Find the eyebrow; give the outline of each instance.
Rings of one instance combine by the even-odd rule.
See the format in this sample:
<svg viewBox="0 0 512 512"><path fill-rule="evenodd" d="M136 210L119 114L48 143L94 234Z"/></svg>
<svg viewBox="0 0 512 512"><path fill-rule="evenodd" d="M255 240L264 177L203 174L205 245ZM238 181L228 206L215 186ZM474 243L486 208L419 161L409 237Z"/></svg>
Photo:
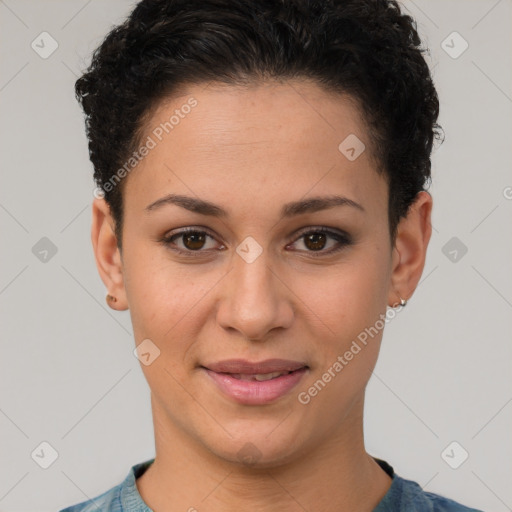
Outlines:
<svg viewBox="0 0 512 512"><path fill-rule="evenodd" d="M366 211L363 206L355 201L346 197L334 195L328 196L320 196L288 203L283 206L281 210L281 216L284 218L307 213L311 213L339 206L349 206L364 212ZM148 213L169 204L176 205L198 214L220 218L225 218L229 216L228 212L221 207L208 201L188 196L173 194L169 194L148 205L144 210Z"/></svg>

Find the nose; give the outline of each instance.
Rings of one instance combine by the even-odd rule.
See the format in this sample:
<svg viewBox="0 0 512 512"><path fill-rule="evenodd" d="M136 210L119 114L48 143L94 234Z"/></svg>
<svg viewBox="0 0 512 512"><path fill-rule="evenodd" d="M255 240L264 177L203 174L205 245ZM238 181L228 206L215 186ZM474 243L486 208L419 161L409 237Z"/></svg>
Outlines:
<svg viewBox="0 0 512 512"><path fill-rule="evenodd" d="M232 331L236 331L246 339L252 341L257 341L267 339L270 332L288 328L292 325L294 314L290 290L283 284L283 280L275 269L271 268L265 250L256 260L249 263L237 254L234 254L233 267L224 280L224 285L221 291L222 296L217 311L217 322L222 328Z"/></svg>

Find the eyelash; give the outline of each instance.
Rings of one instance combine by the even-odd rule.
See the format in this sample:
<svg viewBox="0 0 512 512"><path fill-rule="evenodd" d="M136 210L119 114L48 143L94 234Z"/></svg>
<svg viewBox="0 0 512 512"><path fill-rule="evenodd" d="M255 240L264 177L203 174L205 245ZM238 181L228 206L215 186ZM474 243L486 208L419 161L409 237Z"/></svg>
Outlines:
<svg viewBox="0 0 512 512"><path fill-rule="evenodd" d="M292 241L294 243L307 235L314 234L324 234L334 239L339 245L326 251L322 249L317 251L309 250L305 252L314 257L320 257L330 255L335 253L352 244L351 236L346 233L334 231L325 227L313 227L299 232ZM174 246L173 240L190 233L199 234L204 234L214 239L216 238L206 230L195 228L186 228L178 232L164 237L160 240L166 247L179 254L189 257L196 257L200 254L209 251L200 249L196 250L184 250Z"/></svg>

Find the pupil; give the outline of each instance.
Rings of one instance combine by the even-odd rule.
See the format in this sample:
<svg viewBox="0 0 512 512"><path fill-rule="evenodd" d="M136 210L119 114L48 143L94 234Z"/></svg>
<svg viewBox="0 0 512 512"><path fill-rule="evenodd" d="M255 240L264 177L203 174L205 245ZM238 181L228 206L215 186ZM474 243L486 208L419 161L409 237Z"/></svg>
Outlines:
<svg viewBox="0 0 512 512"><path fill-rule="evenodd" d="M306 246L310 249L316 250L321 249L325 247L326 239L326 235L323 233L314 233L306 236L305 243Z"/></svg>
<svg viewBox="0 0 512 512"><path fill-rule="evenodd" d="M185 234L183 238L185 246L189 249L200 249L204 245L205 239L205 235L200 233L195 232L193 233L189 233Z"/></svg>

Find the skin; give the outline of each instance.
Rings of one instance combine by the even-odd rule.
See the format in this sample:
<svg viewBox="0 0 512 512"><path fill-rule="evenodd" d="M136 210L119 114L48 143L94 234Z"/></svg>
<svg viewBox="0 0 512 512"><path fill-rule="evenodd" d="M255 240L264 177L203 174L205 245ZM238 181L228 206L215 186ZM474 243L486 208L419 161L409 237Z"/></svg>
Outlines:
<svg viewBox="0 0 512 512"><path fill-rule="evenodd" d="M364 392L379 353L382 330L305 406L296 396L314 384L361 333L402 298L410 299L421 277L431 230L432 197L420 191L406 218L401 219L395 244L392 248L387 217L388 189L385 178L376 172L365 125L351 98L328 93L307 81L287 81L239 87L216 84L189 86L179 95L160 103L147 125L145 137L192 96L199 102L124 180L123 251L119 252L109 209L104 199L93 200L92 240L99 273L108 290L118 301L110 306L118 310L130 310L136 345L149 338L161 352L149 366L140 365L150 387L156 446L155 462L136 483L147 506L158 512L193 510L223 511L248 510L275 511L372 511L388 490L392 481L365 450L363 434ZM232 357L260 361L271 357L304 361L310 368L297 387L273 403L264 405L241 405L224 396L198 366ZM363 206L364 211L345 205L283 218L279 214L284 203L333 194L349 198ZM353 241L337 252L320 256L297 230L310 231L321 226L348 232ZM178 254L158 240L185 227L205 228L212 235L192 257ZM146 206L171 192L209 201L228 211L223 219L192 212L171 203L147 213ZM351 162L337 148L351 132L365 143L367 150ZM236 253L236 247L249 235L263 248L258 258L250 264ZM252 443L256 461L242 463L239 453L247 449L247 443ZM173 246L185 250L201 246L177 236ZM329 236L319 250L327 253L339 244Z"/></svg>

